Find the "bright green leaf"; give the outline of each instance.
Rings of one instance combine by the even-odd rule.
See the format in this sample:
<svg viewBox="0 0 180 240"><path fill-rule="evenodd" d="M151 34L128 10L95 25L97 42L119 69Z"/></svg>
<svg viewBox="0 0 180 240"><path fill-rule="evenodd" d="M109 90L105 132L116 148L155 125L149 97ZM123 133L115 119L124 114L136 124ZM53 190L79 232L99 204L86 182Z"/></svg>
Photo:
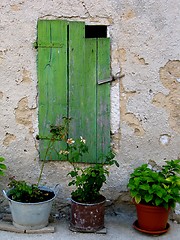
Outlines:
<svg viewBox="0 0 180 240"><path fill-rule="evenodd" d="M135 201L137 204L140 203L141 199L141 197L142 196L139 195L135 196Z"/></svg>

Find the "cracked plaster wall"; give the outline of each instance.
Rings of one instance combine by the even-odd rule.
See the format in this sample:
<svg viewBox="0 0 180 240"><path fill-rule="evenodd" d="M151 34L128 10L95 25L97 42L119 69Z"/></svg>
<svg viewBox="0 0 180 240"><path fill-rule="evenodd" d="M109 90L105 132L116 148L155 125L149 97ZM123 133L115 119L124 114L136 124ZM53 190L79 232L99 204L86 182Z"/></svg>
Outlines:
<svg viewBox="0 0 180 240"><path fill-rule="evenodd" d="M84 21L88 24L101 24L108 25L108 32L111 39L111 59L112 75L116 79L111 85L111 128L114 147L117 153L117 158L121 165L120 169L113 168L108 183L103 190L105 195L109 198L117 199L125 191L129 175L133 168L148 160L153 159L161 164L167 159L174 159L180 157L180 52L179 46L180 36L179 26L180 22L179 14L180 4L179 0L164 1L124 0L86 0L82 1L78 0L0 0L0 34L1 38L0 45L0 99L1 113L0 136L0 154L5 156L8 168L6 177L1 180L1 185L4 185L8 177L12 175L27 179L33 182L37 179L40 166L38 159L38 144L34 138L38 132L37 105L37 82L36 59L37 51L32 47L36 39L36 25L38 19L64 19ZM46 165L42 181L52 185L61 183L61 201L69 196L70 191L67 185L67 179L66 175L70 167L67 163L50 162Z"/></svg>

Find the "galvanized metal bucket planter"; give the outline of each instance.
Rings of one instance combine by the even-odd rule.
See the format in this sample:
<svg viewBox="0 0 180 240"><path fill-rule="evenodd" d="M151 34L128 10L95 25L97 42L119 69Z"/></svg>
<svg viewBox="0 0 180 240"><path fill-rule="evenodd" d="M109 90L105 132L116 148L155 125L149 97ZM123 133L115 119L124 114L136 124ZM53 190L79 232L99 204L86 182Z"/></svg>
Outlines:
<svg viewBox="0 0 180 240"><path fill-rule="evenodd" d="M52 189L45 187L39 187L41 191L45 190L44 191L52 192L52 198L46 201L34 203L25 203L14 201L9 197L9 190L5 191L3 190L4 195L7 199L8 200L12 216L13 224L16 227L23 230L34 230L43 228L47 226L48 224L49 216L51 211L53 200L55 199L57 192L57 186L53 189Z"/></svg>
<svg viewBox="0 0 180 240"><path fill-rule="evenodd" d="M104 220L105 204L106 200L104 196L102 196L102 200L100 202L96 203L89 204L77 202L73 199L71 199L71 213L70 226L70 230L74 231L85 232L96 232L104 228Z"/></svg>

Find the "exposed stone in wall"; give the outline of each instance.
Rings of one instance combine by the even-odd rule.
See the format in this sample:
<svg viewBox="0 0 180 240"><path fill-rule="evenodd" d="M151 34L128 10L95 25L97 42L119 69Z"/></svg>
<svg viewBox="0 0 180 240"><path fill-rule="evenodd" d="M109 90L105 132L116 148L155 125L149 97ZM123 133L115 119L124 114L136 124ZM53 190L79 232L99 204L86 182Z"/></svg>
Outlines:
<svg viewBox="0 0 180 240"><path fill-rule="evenodd" d="M165 95L161 93L156 94L153 99L153 104L159 107L165 108L169 113L169 123L173 130L179 133L180 133L180 85L179 81L180 77L180 61L178 60L174 60L172 61L168 61L168 62L164 67L160 68L159 75L160 73L160 79L165 87L169 89L169 94Z"/></svg>
<svg viewBox="0 0 180 240"><path fill-rule="evenodd" d="M16 140L16 136L12 134L8 133L6 133L6 135L3 141L3 145L5 146L9 146L11 142Z"/></svg>
<svg viewBox="0 0 180 240"><path fill-rule="evenodd" d="M139 136L143 136L144 134L144 130L142 126L142 125L137 117L132 113L127 111L126 104L127 106L128 100L129 98L134 96L136 93L136 91L129 91L129 92L124 89L122 82L121 83L120 87L121 89L121 100L120 104L121 106L120 113L121 111L120 117L121 115L121 120L127 123L129 127L133 128L134 132L135 135Z"/></svg>
<svg viewBox="0 0 180 240"><path fill-rule="evenodd" d="M24 69L22 71L22 79L19 79L17 82L17 84L22 83L31 83L31 81L30 72L28 70Z"/></svg>
<svg viewBox="0 0 180 240"><path fill-rule="evenodd" d="M21 9L21 3L17 4L15 4L11 5L11 10L14 11L20 11Z"/></svg>
<svg viewBox="0 0 180 240"><path fill-rule="evenodd" d="M32 119L32 115L34 111L34 109L29 108L28 105L28 101L27 97L22 98L19 102L18 105L18 106L15 110L16 123L21 124L29 128L29 130L32 134L33 130Z"/></svg>
<svg viewBox="0 0 180 240"><path fill-rule="evenodd" d="M136 17L136 15L133 9L128 9L124 12L123 12L122 16L121 16L123 20L129 20L135 17Z"/></svg>
<svg viewBox="0 0 180 240"><path fill-rule="evenodd" d="M121 63L128 61L127 60L126 54L126 50L123 48L121 48L118 50L119 54L119 59Z"/></svg>
<svg viewBox="0 0 180 240"><path fill-rule="evenodd" d="M30 83L31 82L30 73L30 72L25 69L23 69L23 75L22 82Z"/></svg>
<svg viewBox="0 0 180 240"><path fill-rule="evenodd" d="M144 65L148 65L148 64L145 60L144 58L140 57L140 56L135 54L134 57L134 61L139 64Z"/></svg>

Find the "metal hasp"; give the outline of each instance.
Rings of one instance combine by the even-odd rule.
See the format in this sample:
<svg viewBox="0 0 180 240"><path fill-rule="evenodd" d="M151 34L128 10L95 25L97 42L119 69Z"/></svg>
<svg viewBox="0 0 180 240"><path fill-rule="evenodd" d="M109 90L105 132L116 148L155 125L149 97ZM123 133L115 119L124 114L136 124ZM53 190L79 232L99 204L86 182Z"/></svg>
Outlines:
<svg viewBox="0 0 180 240"><path fill-rule="evenodd" d="M98 85L104 84L110 82L114 81L116 79L109 78L108 79L98 80Z"/></svg>

